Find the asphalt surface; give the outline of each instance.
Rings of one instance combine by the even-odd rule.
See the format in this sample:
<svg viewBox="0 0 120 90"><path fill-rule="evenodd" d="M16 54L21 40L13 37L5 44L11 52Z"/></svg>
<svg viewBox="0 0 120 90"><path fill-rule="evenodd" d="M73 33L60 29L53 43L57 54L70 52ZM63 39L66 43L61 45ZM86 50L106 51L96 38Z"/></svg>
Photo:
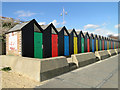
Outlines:
<svg viewBox="0 0 120 90"><path fill-rule="evenodd" d="M56 77L51 79L46 83L42 85L34 87L37 88L118 88L118 56L120 59L120 54L118 55L116 55L104 60L99 61L93 64L80 68L77 69L72 71Z"/></svg>

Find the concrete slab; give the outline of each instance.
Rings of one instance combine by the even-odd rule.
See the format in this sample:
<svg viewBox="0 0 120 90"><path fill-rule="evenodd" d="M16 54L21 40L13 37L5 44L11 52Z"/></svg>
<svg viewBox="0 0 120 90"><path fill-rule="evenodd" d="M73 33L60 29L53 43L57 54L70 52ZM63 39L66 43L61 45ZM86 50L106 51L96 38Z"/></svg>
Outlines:
<svg viewBox="0 0 120 90"><path fill-rule="evenodd" d="M95 55L101 60L105 59L110 57L110 56L107 50L104 50L100 51L95 51Z"/></svg>
<svg viewBox="0 0 120 90"><path fill-rule="evenodd" d="M71 55L72 59L72 61L78 66L76 67L80 67L88 65L97 61L98 61L98 59L94 54L93 52L89 52L87 53L83 53Z"/></svg>
<svg viewBox="0 0 120 90"><path fill-rule="evenodd" d="M114 49L111 49L107 50L110 56L116 55L116 51Z"/></svg>

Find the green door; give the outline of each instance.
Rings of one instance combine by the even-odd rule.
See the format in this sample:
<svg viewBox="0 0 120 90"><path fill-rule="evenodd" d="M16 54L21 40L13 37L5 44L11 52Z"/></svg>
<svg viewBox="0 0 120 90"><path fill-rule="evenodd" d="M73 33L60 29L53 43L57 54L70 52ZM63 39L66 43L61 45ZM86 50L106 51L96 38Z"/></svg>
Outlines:
<svg viewBox="0 0 120 90"><path fill-rule="evenodd" d="M42 33L34 32L34 57L37 58L43 58L43 54L42 43Z"/></svg>
<svg viewBox="0 0 120 90"><path fill-rule="evenodd" d="M81 53L84 53L84 38L81 38Z"/></svg>
<svg viewBox="0 0 120 90"><path fill-rule="evenodd" d="M101 52L101 40L99 40L99 48Z"/></svg>

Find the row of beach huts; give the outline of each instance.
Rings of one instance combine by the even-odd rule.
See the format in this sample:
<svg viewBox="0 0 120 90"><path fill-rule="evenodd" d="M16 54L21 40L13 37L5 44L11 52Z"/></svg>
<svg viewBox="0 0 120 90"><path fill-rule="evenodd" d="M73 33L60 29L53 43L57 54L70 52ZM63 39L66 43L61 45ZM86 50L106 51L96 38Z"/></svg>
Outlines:
<svg viewBox="0 0 120 90"><path fill-rule="evenodd" d="M119 48L120 46L119 42L118 40L114 40L107 37L105 37L98 35L90 34L87 32L83 33L82 31L75 31L75 29L67 30L65 26L61 28L55 28L55 27L52 23L48 25L39 25L35 19L32 20L28 22L18 24L9 30L6 34L6 55L11 55L27 57L40 58L44 58L62 56L69 56L73 54L89 52L93 52L98 51L112 49Z"/></svg>

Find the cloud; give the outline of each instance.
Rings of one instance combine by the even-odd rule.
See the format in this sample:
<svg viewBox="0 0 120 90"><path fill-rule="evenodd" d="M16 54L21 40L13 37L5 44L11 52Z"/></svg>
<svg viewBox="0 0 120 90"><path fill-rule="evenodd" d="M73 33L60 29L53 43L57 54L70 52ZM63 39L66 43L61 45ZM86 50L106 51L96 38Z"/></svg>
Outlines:
<svg viewBox="0 0 120 90"><path fill-rule="evenodd" d="M45 25L47 23L45 22L38 22L39 25Z"/></svg>
<svg viewBox="0 0 120 90"><path fill-rule="evenodd" d="M53 20L53 21L49 23L53 23L54 26L56 26L60 24L60 23L57 22L57 20Z"/></svg>
<svg viewBox="0 0 120 90"><path fill-rule="evenodd" d="M18 17L29 17L36 14L37 13L34 13L29 11L19 10L21 11L17 11L14 13L18 15Z"/></svg>
<svg viewBox="0 0 120 90"><path fill-rule="evenodd" d="M84 26L84 30L92 28L90 29L93 29L100 27L98 26L100 25L88 24Z"/></svg>
<svg viewBox="0 0 120 90"><path fill-rule="evenodd" d="M103 28L99 28L95 30L94 29L94 34L97 34L103 36L107 36L112 34L114 36L118 36L118 34L111 31L107 29Z"/></svg>
<svg viewBox="0 0 120 90"><path fill-rule="evenodd" d="M114 27L118 29L120 26L120 24L116 25Z"/></svg>
<svg viewBox="0 0 120 90"><path fill-rule="evenodd" d="M90 34L91 33L103 36L113 35L114 36L118 36L118 33L116 33L112 31L105 28L97 28L97 29L90 31L92 30L86 30L82 29L84 30L80 29L76 29L76 31L78 31L82 30L84 32L88 32Z"/></svg>

